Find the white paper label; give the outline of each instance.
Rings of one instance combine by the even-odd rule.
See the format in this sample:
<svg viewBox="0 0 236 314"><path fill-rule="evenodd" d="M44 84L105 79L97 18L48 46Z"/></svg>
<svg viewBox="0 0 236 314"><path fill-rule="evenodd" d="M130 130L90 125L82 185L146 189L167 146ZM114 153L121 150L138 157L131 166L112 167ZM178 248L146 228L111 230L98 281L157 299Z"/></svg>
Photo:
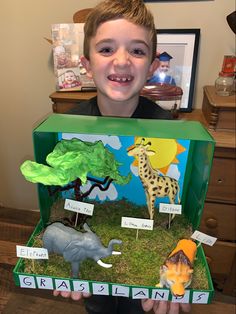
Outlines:
<svg viewBox="0 0 236 314"><path fill-rule="evenodd" d="M46 289L51 290L55 289L53 287L53 282L52 278L46 277L36 277L37 283L38 288L41 289Z"/></svg>
<svg viewBox="0 0 236 314"><path fill-rule="evenodd" d="M213 237L196 230L192 235L191 238L193 238L193 239L203 243L210 246L213 246L217 239L218 238Z"/></svg>
<svg viewBox="0 0 236 314"><path fill-rule="evenodd" d="M17 245L16 247L16 251L17 257L32 259L48 259L48 253L47 249L43 248L29 247L25 246L21 246Z"/></svg>
<svg viewBox="0 0 236 314"><path fill-rule="evenodd" d="M130 291L129 287L124 286L120 285L112 285L112 295L114 296L118 296L129 297L129 291Z"/></svg>
<svg viewBox="0 0 236 314"><path fill-rule="evenodd" d="M132 298L135 299L145 299L149 298L149 290L144 288L139 287L141 288L132 288Z"/></svg>
<svg viewBox="0 0 236 314"><path fill-rule="evenodd" d="M189 290L185 290L185 294L182 296L181 297L175 296L172 295L172 299L171 301L175 303L189 303L190 297L190 292Z"/></svg>
<svg viewBox="0 0 236 314"><path fill-rule="evenodd" d="M100 283L102 284L96 283L92 283L93 294L100 295L109 295L109 291L108 284L104 284Z"/></svg>
<svg viewBox="0 0 236 314"><path fill-rule="evenodd" d="M33 276L19 275L20 287L25 288L30 288L35 289L36 287L35 281Z"/></svg>
<svg viewBox="0 0 236 314"><path fill-rule="evenodd" d="M170 294L169 290L165 289L154 289L152 290L152 294L151 298L154 300L164 301L168 301L169 295Z"/></svg>
<svg viewBox="0 0 236 314"><path fill-rule="evenodd" d="M81 202L73 200L67 199L65 201L64 209L72 211L83 214L92 216L93 214L94 205L89 203Z"/></svg>
<svg viewBox="0 0 236 314"><path fill-rule="evenodd" d="M122 227L127 228L140 229L149 230L153 230L153 222L155 221L148 219L143 219L128 217L122 217L121 226Z"/></svg>
<svg viewBox="0 0 236 314"><path fill-rule="evenodd" d="M71 291L70 284L69 280L57 279L55 279L55 286L56 290L61 291Z"/></svg>
<svg viewBox="0 0 236 314"><path fill-rule="evenodd" d="M76 291L86 293L90 293L89 284L90 283L86 282L77 280L75 281L73 281L73 285L74 291Z"/></svg>
<svg viewBox="0 0 236 314"><path fill-rule="evenodd" d="M205 304L209 303L208 302L209 297L209 293L207 292L199 291L195 291L193 292L192 303Z"/></svg>
<svg viewBox="0 0 236 314"><path fill-rule="evenodd" d="M182 205L178 204L172 204L160 203L159 206L159 212L161 213L178 214L182 214Z"/></svg>

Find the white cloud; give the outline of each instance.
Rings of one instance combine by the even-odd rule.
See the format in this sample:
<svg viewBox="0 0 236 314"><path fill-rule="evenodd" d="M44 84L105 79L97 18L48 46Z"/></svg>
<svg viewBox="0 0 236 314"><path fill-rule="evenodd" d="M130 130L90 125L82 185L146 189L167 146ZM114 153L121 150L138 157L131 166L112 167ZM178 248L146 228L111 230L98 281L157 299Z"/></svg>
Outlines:
<svg viewBox="0 0 236 314"><path fill-rule="evenodd" d="M117 136L102 135L86 134L67 133L63 133L62 135L62 139L66 139L69 140L73 138L75 138L79 139L83 141L87 141L92 143L97 141L100 140L103 142L104 146L107 145L108 145L114 149L119 150L121 147L121 143L119 137Z"/></svg>
<svg viewBox="0 0 236 314"><path fill-rule="evenodd" d="M109 200L113 200L117 199L118 195L118 193L114 185L114 184L111 183L107 191L102 191L98 188L97 187L93 189L91 193L89 194L88 198L90 199L94 199L97 197L98 199L103 201L107 199ZM91 184L89 181L87 184L81 187L82 194L83 193L87 191L88 191L91 186Z"/></svg>
<svg viewBox="0 0 236 314"><path fill-rule="evenodd" d="M177 165L171 164L166 174L168 176L177 180L178 181L180 177L180 172Z"/></svg>
<svg viewBox="0 0 236 314"><path fill-rule="evenodd" d="M138 167L133 166L132 162L130 165L130 169L131 171L136 177L139 176L138 171Z"/></svg>

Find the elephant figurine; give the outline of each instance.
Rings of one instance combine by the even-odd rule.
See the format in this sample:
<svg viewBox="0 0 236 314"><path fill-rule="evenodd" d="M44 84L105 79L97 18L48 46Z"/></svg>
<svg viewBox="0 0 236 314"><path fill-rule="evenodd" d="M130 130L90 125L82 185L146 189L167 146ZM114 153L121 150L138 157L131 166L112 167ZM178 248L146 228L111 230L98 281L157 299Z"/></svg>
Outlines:
<svg viewBox="0 0 236 314"><path fill-rule="evenodd" d="M85 232L81 232L71 227L68 227L63 224L59 222L55 222L45 228L42 239L43 243L43 247L47 249L49 254L51 253L55 253L63 256L65 260L71 263L72 277L74 278L78 278L79 268L81 262L86 259L92 259L96 261L101 267L109 268L113 266L110 264L106 264L100 260L113 254L114 255L121 254L121 252L113 251L113 245L122 243L122 240L113 239L109 242L108 247L104 247L99 238L96 234L92 232L88 225L85 223L83 226Z"/></svg>

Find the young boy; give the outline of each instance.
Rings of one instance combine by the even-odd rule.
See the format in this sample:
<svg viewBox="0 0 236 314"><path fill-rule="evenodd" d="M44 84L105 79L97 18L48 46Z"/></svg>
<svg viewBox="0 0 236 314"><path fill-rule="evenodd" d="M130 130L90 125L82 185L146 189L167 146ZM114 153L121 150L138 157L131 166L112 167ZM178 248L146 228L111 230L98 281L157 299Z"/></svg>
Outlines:
<svg viewBox="0 0 236 314"><path fill-rule="evenodd" d="M151 101L139 95L148 77L150 77L156 68L155 53L156 55L156 32L152 14L147 9L141 0L105 0L96 6L89 15L85 24L84 53L83 63L89 76L93 78L97 88L97 97L79 104L77 108L67 112L71 114L102 116L114 116L128 118L171 119L171 114L160 107ZM64 297L70 297L75 300L85 297L85 307L89 314L106 314L139 314L150 311L152 308L156 314L167 313L169 308L171 314L178 313L179 309L179 303L158 302L149 299L141 301L127 298L95 295L91 296L77 292L62 292L54 291L55 296L60 294ZM185 304L184 309L188 310L189 306Z"/></svg>

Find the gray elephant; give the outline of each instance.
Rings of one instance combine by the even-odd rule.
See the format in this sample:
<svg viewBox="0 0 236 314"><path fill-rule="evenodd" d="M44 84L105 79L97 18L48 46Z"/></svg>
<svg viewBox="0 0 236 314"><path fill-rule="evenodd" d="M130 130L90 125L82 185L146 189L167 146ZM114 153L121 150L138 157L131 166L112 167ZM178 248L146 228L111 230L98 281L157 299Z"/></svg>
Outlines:
<svg viewBox="0 0 236 314"><path fill-rule="evenodd" d="M81 262L86 259L92 259L96 261L99 265L108 268L113 265L104 263L100 260L113 254L120 254L122 253L113 250L113 244L120 244L123 242L120 240L112 239L109 243L107 248L103 246L98 236L90 230L89 226L85 222L84 227L85 232L80 232L71 227L68 227L59 222L55 222L48 226L45 230L42 237L43 243L43 247L47 249L49 254L51 253L55 253L63 256L65 260L71 263L72 273L72 278L78 278L79 268Z"/></svg>

